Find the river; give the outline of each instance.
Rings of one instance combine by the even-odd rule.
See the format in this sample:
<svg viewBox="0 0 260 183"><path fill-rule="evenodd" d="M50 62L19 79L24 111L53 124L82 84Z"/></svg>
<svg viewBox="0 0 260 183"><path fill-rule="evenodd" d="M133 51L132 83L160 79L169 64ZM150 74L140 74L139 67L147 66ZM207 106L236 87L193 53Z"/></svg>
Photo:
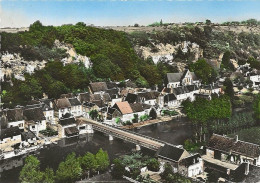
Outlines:
<svg viewBox="0 0 260 183"><path fill-rule="evenodd" d="M130 143L119 139L114 138L113 142L109 140L108 136L103 134L99 132L94 132L96 133L73 138L60 140L57 145L52 145L46 148L39 150L36 155L39 159L41 163L41 168L52 167L55 171L57 168L59 163L64 160L69 153L74 152L78 155L82 155L88 152L95 153L101 148L107 151L111 160L117 157L122 155L131 153L135 148L135 144ZM164 122L143 127L139 129L135 129L135 131L141 134L153 137L176 145L183 144L186 139L192 137L192 128L185 118L179 120L175 120L168 122ZM24 157L18 157L13 159L1 161L1 169L0 174L1 172L0 183L13 183L19 181L19 173L22 167L24 161ZM142 147L141 150L143 154L154 155L156 153Z"/></svg>

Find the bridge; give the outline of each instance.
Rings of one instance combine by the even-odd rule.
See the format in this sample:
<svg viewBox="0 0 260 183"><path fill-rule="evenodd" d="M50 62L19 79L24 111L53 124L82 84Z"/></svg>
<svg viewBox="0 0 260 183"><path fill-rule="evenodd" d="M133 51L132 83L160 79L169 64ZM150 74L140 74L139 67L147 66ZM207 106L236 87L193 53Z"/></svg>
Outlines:
<svg viewBox="0 0 260 183"><path fill-rule="evenodd" d="M146 136L133 132L117 128L118 127L113 127L110 125L104 124L90 119L82 118L83 117L79 118L78 119L83 121L92 125L93 129L100 132L108 134L111 141L114 137L133 143L137 145L137 150L141 149L140 148L140 146L153 150L157 151L158 149L166 144L166 142L161 141L157 139L155 139L151 137Z"/></svg>

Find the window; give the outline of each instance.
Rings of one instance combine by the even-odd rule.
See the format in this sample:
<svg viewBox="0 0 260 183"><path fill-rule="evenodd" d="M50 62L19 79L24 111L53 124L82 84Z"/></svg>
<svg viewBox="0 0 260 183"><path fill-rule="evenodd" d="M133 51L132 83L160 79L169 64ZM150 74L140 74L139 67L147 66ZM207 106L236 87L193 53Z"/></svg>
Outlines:
<svg viewBox="0 0 260 183"><path fill-rule="evenodd" d="M20 122L19 127L23 127L23 123L21 123Z"/></svg>

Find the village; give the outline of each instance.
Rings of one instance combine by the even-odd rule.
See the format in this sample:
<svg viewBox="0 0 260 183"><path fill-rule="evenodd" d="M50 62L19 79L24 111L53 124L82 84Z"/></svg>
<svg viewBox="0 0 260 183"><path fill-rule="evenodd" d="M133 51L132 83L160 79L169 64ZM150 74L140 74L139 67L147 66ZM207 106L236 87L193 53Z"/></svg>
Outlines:
<svg viewBox="0 0 260 183"><path fill-rule="evenodd" d="M220 77L217 82L206 85L202 84L200 79L198 79L194 72L190 72L188 68L182 72L176 73L167 73L165 77L164 87L160 89L156 86L153 88L138 88L135 83L130 80L118 82L93 82L89 84L89 92L81 93L72 93L62 94L58 99L49 99L47 97L37 100L29 101L27 106L17 106L13 109L4 109L1 115L0 146L1 152L0 156L2 160L28 153L44 147L45 145L58 143L56 142L63 138L68 138L84 134L95 133L92 124L86 121L93 120L106 125L120 129L130 129L167 121L178 118L185 117L182 108L182 103L187 100L193 101L197 98L203 98L209 100L214 96L224 95L223 84L227 76ZM173 165L174 172L178 172L187 177L202 181L206 180L204 170L208 167L220 169L224 170L228 176L236 176L242 173L248 175L250 169L249 166L260 166L260 146L240 140L236 137L235 139L217 134L213 134L205 148L205 154L189 153L181 146L164 145L157 153L157 157L160 162L169 162ZM237 95L241 95L250 88L253 88L253 92L259 92L260 76L257 70L251 69L249 64L245 64L237 66L236 73L241 73L242 77L247 80L248 86L241 88L234 83L234 87ZM80 120L83 118L87 120Z"/></svg>

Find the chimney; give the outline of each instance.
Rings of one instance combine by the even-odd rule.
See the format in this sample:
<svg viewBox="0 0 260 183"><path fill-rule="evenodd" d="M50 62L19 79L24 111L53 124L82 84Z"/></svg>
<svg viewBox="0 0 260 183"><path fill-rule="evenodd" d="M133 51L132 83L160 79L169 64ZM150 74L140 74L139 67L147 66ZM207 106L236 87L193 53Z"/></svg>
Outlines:
<svg viewBox="0 0 260 183"><path fill-rule="evenodd" d="M173 93L173 86L171 86L171 90L170 93Z"/></svg>
<svg viewBox="0 0 260 183"><path fill-rule="evenodd" d="M235 142L238 142L238 135L236 135L235 138Z"/></svg>
<svg viewBox="0 0 260 183"><path fill-rule="evenodd" d="M245 175L248 175L249 171L249 162L246 162L245 169Z"/></svg>

